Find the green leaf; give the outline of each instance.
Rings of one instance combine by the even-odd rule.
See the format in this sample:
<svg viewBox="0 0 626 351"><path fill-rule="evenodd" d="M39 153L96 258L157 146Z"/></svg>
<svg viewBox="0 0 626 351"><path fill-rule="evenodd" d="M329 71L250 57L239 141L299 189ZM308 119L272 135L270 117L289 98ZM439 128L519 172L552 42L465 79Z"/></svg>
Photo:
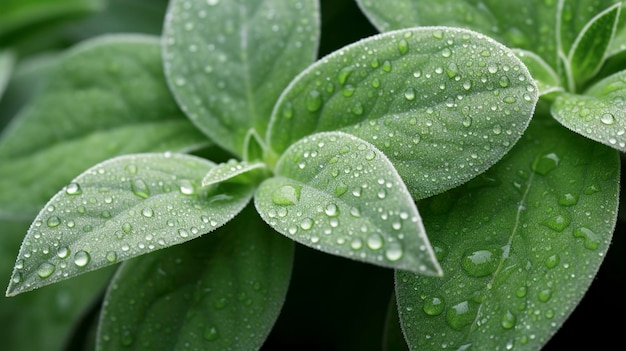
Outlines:
<svg viewBox="0 0 626 351"><path fill-rule="evenodd" d="M199 184L203 176L215 165L211 162L191 155L165 153L161 154L143 154L120 156L96 165L79 176L53 197L37 217L28 232L21 247L8 290L6 295L14 295L62 280L143 254L190 240L211 231L229 221L249 202L253 192L252 187L241 184L221 184L217 187L200 188Z"/></svg>
<svg viewBox="0 0 626 351"><path fill-rule="evenodd" d="M100 297L113 272L113 267L63 282L44 290L31 294L26 294L10 298L0 299L0 319L6 322L0 330L0 337L3 349L14 351L26 351L39 350L60 351L65 350L70 336L74 333L77 326L77 322L97 301ZM28 229L30 222L0 220L0 277L9 277L13 268L15 253L19 250L23 235Z"/></svg>
<svg viewBox="0 0 626 351"><path fill-rule="evenodd" d="M512 349L539 350L561 326L581 299L595 277L610 244L617 216L620 165L619 152L570 132L546 116L536 116L522 139L506 158L478 178L461 187L419 203L428 232L445 274L444 278L434 279L403 272L396 273L396 293L403 330L411 349L440 350L444 344L450 349L498 350Z"/></svg>
<svg viewBox="0 0 626 351"><path fill-rule="evenodd" d="M398 312L395 294L393 294L389 304L387 314L385 319L384 336L382 351L408 351L409 349L404 338L399 321L399 314Z"/></svg>
<svg viewBox="0 0 626 351"><path fill-rule="evenodd" d="M555 19L558 1L548 0L485 0L481 1L469 0L394 0L388 1L366 0L356 0L363 11L373 24L382 31L406 28L417 26L446 26L461 27L477 31L490 36L511 48L519 48L532 51L538 54L552 67L556 69L557 59L557 50L554 39L556 34L553 24Z"/></svg>
<svg viewBox="0 0 626 351"><path fill-rule="evenodd" d="M297 142L282 155L276 166L276 177L265 180L258 189L255 198L255 204L263 219L279 232L300 243L324 252L382 266L411 271L431 275L441 274L423 227L421 219L414 202L392 164L385 155L372 145L356 137L340 132L327 132L313 135Z"/></svg>
<svg viewBox="0 0 626 351"><path fill-rule="evenodd" d="M568 58L569 65L571 69L571 74L576 86L581 87L586 81L594 76L599 71L605 60L607 52L611 41L614 36L621 8L621 4L618 3L596 15L593 19L589 21L581 31L572 46L569 53Z"/></svg>
<svg viewBox="0 0 626 351"><path fill-rule="evenodd" d="M231 181L235 181L247 184L256 184L256 181L259 177L260 171L266 170L266 165L260 162L250 163L243 161L242 162L232 159L230 161L220 164L209 170L202 180L202 185L203 187L220 183L228 180Z"/></svg>
<svg viewBox="0 0 626 351"><path fill-rule="evenodd" d="M5 36L11 32L33 25L38 25L46 21L51 21L60 18L80 15L92 12L100 9L105 5L105 0L3 0L0 4L0 37Z"/></svg>
<svg viewBox="0 0 626 351"><path fill-rule="evenodd" d="M319 6L317 0L307 0L295 2L290 0L239 0L235 1L205 0L172 0L169 7L164 29L163 51L166 75L171 89L182 108L196 125L220 146L238 155L242 155L245 135L252 127L264 136L273 106L281 92L296 75L315 60L319 36Z"/></svg>
<svg viewBox="0 0 626 351"><path fill-rule="evenodd" d="M582 135L621 151L626 152L626 70L606 78L592 86L584 95L564 94L557 98L551 108L551 112L555 119L565 126Z"/></svg>
<svg viewBox="0 0 626 351"><path fill-rule="evenodd" d="M557 92L561 92L564 90L557 74L542 58L533 52L519 49L514 49L513 51L518 58L525 64L538 87L540 96L548 95Z"/></svg>
<svg viewBox="0 0 626 351"><path fill-rule="evenodd" d="M252 206L248 206L237 218L212 234L192 242L170 248L126 262L122 265L108 291L100 319L98 350L118 350L132 345L135 349L158 350L196 349L201 350L259 350L278 316L285 298L290 279L294 243L277 234L260 219Z"/></svg>
<svg viewBox="0 0 626 351"><path fill-rule="evenodd" d="M48 76L47 85L34 101L21 112L3 132L0 144L0 217L20 216L31 219L51 196L74 177L92 165L117 155L144 152L175 151L188 151L207 144L207 140L186 118L178 108L168 89L163 75L159 41L157 37L134 35L118 35L93 39L70 50Z"/></svg>
<svg viewBox="0 0 626 351"><path fill-rule="evenodd" d="M273 113L267 140L274 151L279 154L298 139L317 132L337 130L353 134L375 145L389 157L414 197L423 198L457 186L487 169L504 155L516 142L527 126L534 110L538 95L537 87L522 62L508 49L483 35L463 29L440 27L427 27L395 31L367 38L324 57L295 79L281 97Z"/></svg>
<svg viewBox="0 0 626 351"><path fill-rule="evenodd" d="M0 100L1 100L4 92L9 80L11 77L15 60L14 54L10 51L4 50L6 51L0 51Z"/></svg>
<svg viewBox="0 0 626 351"><path fill-rule="evenodd" d="M246 161L250 162L263 160L264 155L266 147L262 139L254 129L250 129L247 134L244 141L243 158Z"/></svg>

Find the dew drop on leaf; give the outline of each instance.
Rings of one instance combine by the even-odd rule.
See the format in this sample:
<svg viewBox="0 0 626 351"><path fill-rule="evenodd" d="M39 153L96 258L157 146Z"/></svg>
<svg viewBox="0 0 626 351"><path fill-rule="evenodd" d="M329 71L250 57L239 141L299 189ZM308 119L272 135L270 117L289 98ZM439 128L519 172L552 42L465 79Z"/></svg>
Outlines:
<svg viewBox="0 0 626 351"><path fill-rule="evenodd" d="M422 307L423 312L430 316L435 316L439 315L444 312L445 307L445 303L443 299L443 298L436 297L432 297L427 299L424 301L423 309Z"/></svg>
<svg viewBox="0 0 626 351"><path fill-rule="evenodd" d="M615 119L612 113L606 113L602 115L600 119L603 124L607 125L611 125L615 123Z"/></svg>
<svg viewBox="0 0 626 351"><path fill-rule="evenodd" d="M48 277L57 269L54 265L50 263L45 262L41 264L40 264L37 270L37 275L41 278L43 279Z"/></svg>
<svg viewBox="0 0 626 351"><path fill-rule="evenodd" d="M74 264L78 267L84 267L89 263L91 258L89 254L85 251L80 250L82 251L75 252L77 253L74 256Z"/></svg>
<svg viewBox="0 0 626 351"><path fill-rule="evenodd" d="M446 321L449 326L456 330L460 330L464 327L470 325L474 320L477 313L477 309L474 304L467 301L463 301L447 309L446 314Z"/></svg>
<svg viewBox="0 0 626 351"><path fill-rule="evenodd" d="M319 91L315 90L312 90L307 97L305 102L307 110L311 112L315 112L319 110L321 107L323 102L322 97Z"/></svg>
<svg viewBox="0 0 626 351"><path fill-rule="evenodd" d="M378 250L382 248L383 244L383 239L381 235L377 233L373 233L368 236L367 241L367 246L372 250Z"/></svg>
<svg viewBox="0 0 626 351"><path fill-rule="evenodd" d="M218 339L219 338L219 334L216 327L212 326L206 328L203 334L204 339L208 341L214 341Z"/></svg>
<svg viewBox="0 0 626 351"><path fill-rule="evenodd" d="M534 172L541 175L545 176L546 175L558 167L560 160L557 154L550 152L552 153L546 153L538 155L535 159L531 167Z"/></svg>
<svg viewBox="0 0 626 351"><path fill-rule="evenodd" d="M286 185L276 190L272 195L272 202L277 205L293 205L299 201L301 188L296 186Z"/></svg>
<svg viewBox="0 0 626 351"><path fill-rule="evenodd" d="M517 318L515 314L514 314L509 310L508 310L502 315L501 324L504 329L510 329L514 327L517 321Z"/></svg>
<svg viewBox="0 0 626 351"><path fill-rule="evenodd" d="M66 188L66 194L69 195L80 195L82 192L82 190L79 184L77 183L70 183Z"/></svg>
<svg viewBox="0 0 626 351"><path fill-rule="evenodd" d="M57 257L64 259L68 257L70 253L70 252L69 248L65 247L62 247L57 250Z"/></svg>
<svg viewBox="0 0 626 351"><path fill-rule="evenodd" d="M142 198L148 198L150 195L150 190L148 186L143 179L134 179L130 181L131 189L134 194Z"/></svg>
<svg viewBox="0 0 626 351"><path fill-rule="evenodd" d="M480 250L471 251L465 255L462 259L461 265L464 271L469 275L475 277L481 277L494 273L498 266L500 255L495 252L495 250L482 249Z"/></svg>
<svg viewBox="0 0 626 351"><path fill-rule="evenodd" d="M53 228L58 226L61 222L60 218L57 216L52 216L48 218L46 223L48 227Z"/></svg>

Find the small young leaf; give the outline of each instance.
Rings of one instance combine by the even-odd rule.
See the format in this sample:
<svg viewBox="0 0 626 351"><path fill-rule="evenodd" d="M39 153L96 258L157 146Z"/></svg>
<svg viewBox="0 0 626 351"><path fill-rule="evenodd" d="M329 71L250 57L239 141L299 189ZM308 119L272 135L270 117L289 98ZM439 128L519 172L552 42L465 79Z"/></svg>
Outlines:
<svg viewBox="0 0 626 351"><path fill-rule="evenodd" d="M257 163L240 162L232 158L230 161L216 166L210 169L208 173L204 177L201 183L203 187L219 183L227 180L236 181L248 184L255 184L255 181L259 178L258 175L259 171L266 170L266 166L264 163L256 162Z"/></svg>
<svg viewBox="0 0 626 351"><path fill-rule="evenodd" d="M569 63L572 71L572 77L578 87L582 87L584 83L598 72L605 60L607 51L611 41L614 36L621 8L621 4L618 3L596 15L593 19L589 21L581 31L572 46L568 56Z"/></svg>
<svg viewBox="0 0 626 351"><path fill-rule="evenodd" d="M626 153L626 71L622 71L604 79L593 86L583 95L565 94L558 97L552 105L551 110L553 117L565 126L582 135Z"/></svg>
<svg viewBox="0 0 626 351"><path fill-rule="evenodd" d="M542 96L557 92L563 91L564 90L557 74L542 58L533 52L519 49L513 49L513 51L518 58L525 64L536 83L539 90L539 95Z"/></svg>
<svg viewBox="0 0 626 351"><path fill-rule="evenodd" d="M161 154L142 154L122 156L98 164L79 176L53 197L35 219L25 238L17 259L7 294L14 295L166 247L185 242L211 231L229 221L247 204L252 196L253 188L247 185L223 183L216 187L200 188L200 180L215 165L211 162L195 156L165 153Z"/></svg>
<svg viewBox="0 0 626 351"><path fill-rule="evenodd" d="M267 139L271 148L279 154L298 139L316 132L338 130L352 134L373 144L389 157L414 197L423 198L457 186L485 170L498 160L513 146L525 129L532 115L538 96L537 88L526 67L510 50L483 35L463 29L440 27L419 27L373 36L348 46L323 58L296 78L285 91L274 109Z"/></svg>
<svg viewBox="0 0 626 351"><path fill-rule="evenodd" d="M264 155L266 147L262 139L258 134L255 129L250 129L247 134L244 141L243 160L249 162L259 161L263 160Z"/></svg>
<svg viewBox="0 0 626 351"><path fill-rule="evenodd" d="M619 152L570 132L545 115L535 116L523 138L503 160L481 176L461 187L419 203L434 248L446 274L443 278L434 279L403 272L396 273L396 293L403 330L411 349L440 350L443 343L451 350L473 349L478 350L503 350L510 349L539 350L560 327L582 298L595 276L609 247L617 216L620 170Z"/></svg>
<svg viewBox="0 0 626 351"><path fill-rule="evenodd" d="M446 26L461 27L479 32L490 36L511 48L518 48L534 51L555 69L557 61L554 26L540 24L553 23L556 15L558 1L534 0L494 0L472 1L446 0L393 0L389 1L369 0L356 0L360 7L373 24L382 31L387 31L418 26Z"/></svg>
<svg viewBox="0 0 626 351"><path fill-rule="evenodd" d="M255 194L255 204L263 219L279 232L298 242L321 251L378 265L432 275L442 274L426 236L419 213L403 182L386 156L372 145L356 137L340 132L324 132L307 137L292 145L279 159L275 169L276 177L265 180Z"/></svg>
<svg viewBox="0 0 626 351"><path fill-rule="evenodd" d="M294 243L274 232L258 216L251 205L239 215L238 220L229 223L212 234L192 242L166 249L125 262L118 272L105 298L104 308L100 318L97 347L99 351L124 349L132 344L145 349L166 351L183 349L212 350L259 350L275 322L285 298L290 279Z"/></svg>
<svg viewBox="0 0 626 351"><path fill-rule="evenodd" d="M10 51L0 51L0 99L1 101L4 92L12 73L15 59L14 54Z"/></svg>
<svg viewBox="0 0 626 351"><path fill-rule="evenodd" d="M0 216L33 218L51 196L74 177L92 165L118 155L143 152L188 151L208 144L207 138L193 126L179 109L169 91L163 75L158 37L139 35L112 35L88 40L65 53L48 77L46 86L33 102L22 110L3 132L0 141Z"/></svg>
<svg viewBox="0 0 626 351"><path fill-rule="evenodd" d="M238 0L234 1L204 0L171 0L164 28L163 55L165 63L165 71L171 89L182 108L193 122L216 143L237 155L242 155L244 138L249 129L253 128L264 135L273 106L281 92L296 75L315 60L319 36L319 0L305 0L295 2L291 0Z"/></svg>

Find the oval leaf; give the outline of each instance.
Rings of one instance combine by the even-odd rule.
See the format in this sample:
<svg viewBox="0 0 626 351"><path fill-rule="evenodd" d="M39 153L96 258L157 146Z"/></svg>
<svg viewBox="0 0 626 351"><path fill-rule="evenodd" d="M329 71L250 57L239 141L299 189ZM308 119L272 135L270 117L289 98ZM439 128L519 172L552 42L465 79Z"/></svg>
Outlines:
<svg viewBox="0 0 626 351"><path fill-rule="evenodd" d="M539 350L561 326L588 289L600 266L610 244L617 216L620 164L618 152L570 132L546 116L536 116L524 137L505 159L484 174L461 187L419 203L431 239L446 275L438 280L399 271L396 275L396 290L400 316L404 332L411 349L440 350L444 344L450 350L499 350L513 349Z"/></svg>
<svg viewBox="0 0 626 351"><path fill-rule="evenodd" d="M224 148L241 156L246 133L252 127L264 136L272 108L281 92L293 77L313 62L316 56L319 33L319 8L317 0L307 0L295 2L290 0L239 0L235 1L203 0L172 0L169 7L164 29L164 51L165 71L172 91L182 108L196 125L214 141Z"/></svg>
<svg viewBox="0 0 626 351"><path fill-rule="evenodd" d="M11 217L16 215L32 219L46 202L62 187L78 174L97 163L118 155L143 152L178 151L189 151L208 144L207 138L193 126L179 109L169 91L163 75L159 41L157 37L138 35L116 35L96 38L83 43L65 53L48 77L46 85L33 102L22 110L3 132L0 141L0 216Z"/></svg>
<svg viewBox="0 0 626 351"><path fill-rule="evenodd" d="M261 217L279 232L302 244L329 253L378 265L432 275L442 275L424 231L420 216L408 191L387 157L372 145L356 137L340 132L327 132L313 135L299 141L287 150L278 161L276 168L276 177L265 180L258 189L254 200Z"/></svg>
<svg viewBox="0 0 626 351"><path fill-rule="evenodd" d="M375 145L389 157L414 197L423 198L451 188L468 180L487 169L504 155L520 137L530 120L538 97L538 89L523 63L507 48L485 36L468 30L442 27L426 27L401 30L371 37L346 47L325 57L294 80L281 97L274 111L267 139L274 152L280 153L297 140L315 132L339 130L353 134Z"/></svg>
<svg viewBox="0 0 626 351"><path fill-rule="evenodd" d="M580 134L626 153L626 71L622 71L599 82L592 87L583 95L566 94L559 96L551 107L551 111L554 118L567 127Z"/></svg>
<svg viewBox="0 0 626 351"><path fill-rule="evenodd" d="M619 3L603 11L590 20L581 31L572 46L568 58L572 71L572 75L578 87L581 87L586 81L594 76L600 69L605 60L609 46L615 34L621 7Z"/></svg>
<svg viewBox="0 0 626 351"><path fill-rule="evenodd" d="M251 206L238 215L238 220L229 223L212 234L192 242L170 248L126 262L120 268L106 295L98 333L97 350L118 350L132 346L153 350L177 350L184 349L213 350L259 350L277 318L285 298L290 279L294 243L277 234L260 219Z"/></svg>
<svg viewBox="0 0 626 351"><path fill-rule="evenodd" d="M202 180L202 186L207 186L220 183L224 181L237 179L237 181L252 185L256 179L258 179L257 175L262 171L266 169L266 165L260 162L250 163L244 161L240 162L232 158L230 161L216 166L210 169L209 171Z"/></svg>
<svg viewBox="0 0 626 351"><path fill-rule="evenodd" d="M211 231L227 222L241 210L251 198L254 189L243 184L226 184L211 188L200 188L199 184L203 176L215 165L211 162L194 156L167 153L163 154L144 154L121 156L104 162L95 166L79 176L53 197L33 222L22 244L6 295L13 295L36 288L133 257L187 241Z"/></svg>

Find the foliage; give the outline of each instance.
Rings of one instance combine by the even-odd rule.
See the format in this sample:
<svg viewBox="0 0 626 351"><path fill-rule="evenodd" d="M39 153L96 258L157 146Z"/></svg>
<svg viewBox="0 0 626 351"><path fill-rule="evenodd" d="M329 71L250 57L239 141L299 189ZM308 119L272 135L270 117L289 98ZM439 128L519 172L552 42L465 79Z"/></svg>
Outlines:
<svg viewBox="0 0 626 351"><path fill-rule="evenodd" d="M361 33L325 53L333 10L341 11L346 4L313 0L170 0L166 3L80 0L36 0L0 4L0 38L8 38L0 49L0 111L7 124L0 137L0 211L3 272L11 279L0 312L3 318L16 320L6 335L10 349L151 349L252 350L280 345L275 332L285 315L312 302L290 303L308 269L324 269L324 256L337 259L320 274L328 279L350 261L346 277L374 271L355 295L370 296L375 275L386 281L376 349L535 350L545 348L575 310L594 281L612 242L618 219L621 155L626 149L626 33L620 1L556 0L552 1L358 0L353 4L381 33ZM68 40L57 54L44 54L51 28L64 28L56 41ZM114 21L120 13L140 15L152 9L141 24L129 19ZM34 308L55 310L54 318L40 319ZM341 348L365 349L369 336L358 336L363 340ZM44 337L35 341L23 335L36 331ZM341 321L337 309L325 313ZM357 309L368 320L368 306ZM79 22L75 16L93 13ZM12 274L8 274L20 244Z"/></svg>

